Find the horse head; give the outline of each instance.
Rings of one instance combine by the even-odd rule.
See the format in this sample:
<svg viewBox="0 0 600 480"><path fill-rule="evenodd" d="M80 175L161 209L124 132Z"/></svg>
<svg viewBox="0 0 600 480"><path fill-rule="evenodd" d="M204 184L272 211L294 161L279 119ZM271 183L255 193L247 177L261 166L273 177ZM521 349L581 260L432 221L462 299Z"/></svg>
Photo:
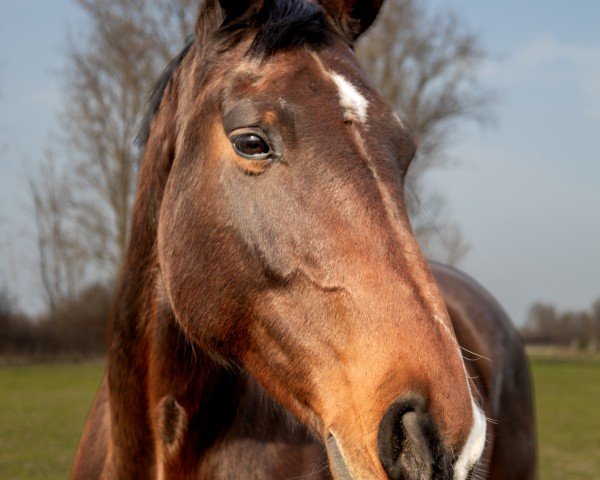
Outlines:
<svg viewBox="0 0 600 480"><path fill-rule="evenodd" d="M249 373L274 398L324 442L335 479L467 479L483 451L486 431L485 420L471 393L471 387L443 299L411 230L403 198L403 179L415 151L415 142L404 124L370 85L354 55L353 43L377 16L382 0L205 0L200 11L195 40L183 54L151 125L142 172L142 190L154 187L144 179L144 170L161 167L166 181L153 223L156 229L157 293L191 341L221 365L236 365ZM165 159L159 167L153 163L157 157Z"/></svg>

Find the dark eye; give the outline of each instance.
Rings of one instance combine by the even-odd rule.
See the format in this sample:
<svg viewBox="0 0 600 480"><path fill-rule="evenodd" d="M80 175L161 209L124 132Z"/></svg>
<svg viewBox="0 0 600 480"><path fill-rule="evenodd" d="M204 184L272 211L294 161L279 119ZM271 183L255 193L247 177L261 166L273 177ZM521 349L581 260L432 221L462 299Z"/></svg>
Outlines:
<svg viewBox="0 0 600 480"><path fill-rule="evenodd" d="M244 133L234 137L232 140L232 144L234 148L239 155L253 159L261 159L268 158L271 154L271 149L268 143L260 136L254 133Z"/></svg>

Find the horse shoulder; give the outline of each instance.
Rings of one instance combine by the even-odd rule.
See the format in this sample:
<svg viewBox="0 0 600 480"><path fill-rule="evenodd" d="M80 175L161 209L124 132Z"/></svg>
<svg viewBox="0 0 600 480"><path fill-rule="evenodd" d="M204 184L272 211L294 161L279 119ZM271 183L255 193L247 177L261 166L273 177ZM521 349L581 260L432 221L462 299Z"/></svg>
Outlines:
<svg viewBox="0 0 600 480"><path fill-rule="evenodd" d="M488 479L506 480L517 479L529 480L536 478L536 441L532 385L529 367L522 342L514 325L504 310L492 295L474 280L458 270L442 264L431 262L430 267L443 295L463 356L468 374L476 385L482 405L488 419L488 444L486 456L489 463Z"/></svg>

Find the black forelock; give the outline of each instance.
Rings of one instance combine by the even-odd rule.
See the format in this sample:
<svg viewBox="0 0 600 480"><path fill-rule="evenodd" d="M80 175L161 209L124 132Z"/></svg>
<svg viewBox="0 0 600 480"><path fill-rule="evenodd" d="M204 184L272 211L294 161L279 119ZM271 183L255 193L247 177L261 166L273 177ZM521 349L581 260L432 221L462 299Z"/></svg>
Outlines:
<svg viewBox="0 0 600 480"><path fill-rule="evenodd" d="M264 0L261 7L257 10L251 9L236 16L226 16L220 31L227 44L236 43L250 32L256 34L248 52L252 56L269 56L281 50L289 49L305 45L316 47L323 45L328 41L331 31L324 14L319 5L305 0Z"/></svg>
<svg viewBox="0 0 600 480"><path fill-rule="evenodd" d="M252 8L244 10L234 9L224 19L216 34L224 49L230 48L252 34L254 38L247 53L253 56L268 57L279 51L304 46L316 48L327 43L331 35L332 31L319 5L305 0L264 0L259 8ZM135 141L139 147L145 146L149 137L152 122L159 108L165 91L173 75L195 42L195 38L190 36L181 52L168 64L154 87L150 97L148 108Z"/></svg>

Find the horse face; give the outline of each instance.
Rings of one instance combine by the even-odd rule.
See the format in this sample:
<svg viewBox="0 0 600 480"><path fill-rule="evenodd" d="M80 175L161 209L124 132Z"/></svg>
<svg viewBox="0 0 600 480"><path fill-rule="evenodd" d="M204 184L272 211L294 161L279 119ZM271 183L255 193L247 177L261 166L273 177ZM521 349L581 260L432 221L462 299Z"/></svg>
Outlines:
<svg viewBox="0 0 600 480"><path fill-rule="evenodd" d="M318 47L287 48L260 59L247 55L253 38L245 39L211 61L200 86L193 83L203 56L196 48L182 68L182 84L188 87L179 93L175 152L159 218L158 253L162 285L172 311L191 339L219 361L242 365L279 402L324 439L335 479L369 479L466 478L483 451L485 421L472 399L461 356L444 303L409 226L402 195L402 179L416 148L410 134L366 81L345 39L333 33ZM330 13L335 1L322 6Z"/></svg>

